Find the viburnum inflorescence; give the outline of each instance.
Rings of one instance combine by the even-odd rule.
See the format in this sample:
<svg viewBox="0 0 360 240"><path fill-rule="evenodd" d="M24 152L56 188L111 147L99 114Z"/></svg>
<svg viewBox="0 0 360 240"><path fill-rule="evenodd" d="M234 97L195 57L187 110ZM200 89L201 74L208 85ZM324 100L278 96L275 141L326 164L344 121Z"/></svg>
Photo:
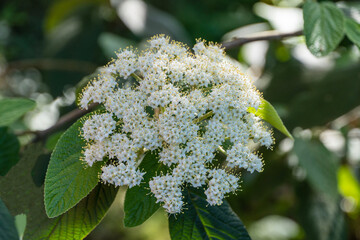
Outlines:
<svg viewBox="0 0 360 240"><path fill-rule="evenodd" d="M102 103L105 107L105 112L93 115L84 123L82 130L83 136L89 143L84 150L84 161L90 166L97 161L102 161L105 156L113 160L102 168L101 180L119 186L127 185L131 187L140 184L145 173L137 167L145 150L159 152L160 162L169 167L169 172L161 173L150 180L149 185L152 193L169 213L179 213L183 207L182 186L204 187L209 205L220 205L225 195L238 189L239 176L233 173L233 168L244 168L251 172L262 170L262 159L248 147L251 141L267 147L272 145L272 134L253 113L248 112L248 108L258 109L262 98L251 82L240 70L238 65L226 57L223 50L217 45L198 40L191 52L185 45L160 35L148 40L148 48L142 52L129 48L119 51L116 60L111 61L102 71L98 78L89 84L83 92L80 104L82 108L87 108L89 103ZM216 152L224 144L227 157L223 169L212 165Z"/></svg>

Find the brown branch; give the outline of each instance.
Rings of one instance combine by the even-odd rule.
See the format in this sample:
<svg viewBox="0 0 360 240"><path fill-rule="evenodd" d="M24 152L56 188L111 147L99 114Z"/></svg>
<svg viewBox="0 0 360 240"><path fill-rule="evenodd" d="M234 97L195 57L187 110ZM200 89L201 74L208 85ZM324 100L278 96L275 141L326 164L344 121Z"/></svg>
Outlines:
<svg viewBox="0 0 360 240"><path fill-rule="evenodd" d="M15 134L18 136L29 134L33 134L36 136L35 137L32 142L35 142L43 140L53 133L54 133L65 126L75 121L79 118L95 109L95 107L99 105L97 104L91 104L86 110L84 109L76 109L66 114L59 119L56 124L49 128L44 130L38 131L34 131L28 130Z"/></svg>
<svg viewBox="0 0 360 240"><path fill-rule="evenodd" d="M226 42L222 42L221 44L225 49L226 50L241 46L247 43L258 41L269 40L281 40L285 38L297 36L301 36L303 33L302 29L299 31L288 33L280 33L276 31L268 31L257 33L257 34L250 37L243 37L235 38L231 40Z"/></svg>

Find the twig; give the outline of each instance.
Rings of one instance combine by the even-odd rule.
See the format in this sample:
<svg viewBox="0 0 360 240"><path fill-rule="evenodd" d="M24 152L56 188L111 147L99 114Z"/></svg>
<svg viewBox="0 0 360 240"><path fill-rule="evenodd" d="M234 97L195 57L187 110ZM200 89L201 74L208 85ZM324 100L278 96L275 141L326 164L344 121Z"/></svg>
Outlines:
<svg viewBox="0 0 360 240"><path fill-rule="evenodd" d="M208 118L209 118L214 115L214 112L213 111L209 111L209 112L201 116L200 117L193 120L193 124L194 122L195 124L204 120Z"/></svg>
<svg viewBox="0 0 360 240"><path fill-rule="evenodd" d="M301 36L303 33L302 29L299 31L288 33L279 33L276 31L269 31L261 32L251 37L243 37L235 38L230 41L226 42L222 42L221 44L226 50L241 46L247 43L252 42L266 40L281 40L285 38L297 36Z"/></svg>
<svg viewBox="0 0 360 240"><path fill-rule="evenodd" d="M32 142L35 142L46 139L48 136L57 131L68 124L73 122L84 115L92 111L99 104L92 104L87 108L89 109L76 109L66 114L60 118L56 124L49 128L44 130L38 131L33 131L29 130L17 133L18 136L29 134L33 134L36 136L35 137Z"/></svg>

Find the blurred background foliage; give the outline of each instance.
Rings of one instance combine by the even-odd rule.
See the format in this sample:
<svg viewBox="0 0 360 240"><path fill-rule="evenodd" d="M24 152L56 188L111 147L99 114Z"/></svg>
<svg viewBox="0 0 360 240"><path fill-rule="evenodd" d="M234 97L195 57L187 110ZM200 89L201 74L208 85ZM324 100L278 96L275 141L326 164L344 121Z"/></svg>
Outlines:
<svg viewBox="0 0 360 240"><path fill-rule="evenodd" d="M247 74L252 77L266 99L273 104L281 116L285 124L295 137L295 142L274 131L276 143L272 151L259 149L263 154L265 165L263 173L242 173L242 190L235 195L228 198L231 205L247 227L254 240L317 239L360 239L360 72L360 50L345 37L337 49L326 57L315 58L306 47L302 36L279 41L263 41L250 43L228 51L228 55L238 60ZM64 114L76 108L75 92L98 67L104 65L115 56L114 51L130 45L143 48L147 38L155 34L164 33L177 40L193 45L196 38L219 42L236 37L273 29L288 32L302 29L302 0L221 0L180 1L172 0L34 0L30 1L14 0L0 2L0 97L23 97L35 100L38 106L10 127L16 133L28 130L43 130L49 128ZM132 239L169 239L166 213L161 210L139 227L125 229L122 224L124 189L119 194L108 214L102 222L86 239ZM46 165L51 151L60 133L56 133L49 137L36 164ZM360 3L356 1L336 2L337 6L350 3L355 17L360 24ZM32 178L38 187L42 185L45 169L36 174L33 169L32 174L39 175L40 179ZM19 134L22 148L31 140L31 136Z"/></svg>

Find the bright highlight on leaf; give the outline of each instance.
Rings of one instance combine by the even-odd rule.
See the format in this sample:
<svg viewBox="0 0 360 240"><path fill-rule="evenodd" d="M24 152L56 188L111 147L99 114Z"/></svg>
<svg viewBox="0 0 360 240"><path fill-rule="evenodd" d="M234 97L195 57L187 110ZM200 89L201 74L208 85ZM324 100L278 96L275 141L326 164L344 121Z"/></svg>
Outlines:
<svg viewBox="0 0 360 240"><path fill-rule="evenodd" d="M0 126L6 126L11 124L27 112L33 109L36 105L37 104L33 101L28 99L18 98L6 98L8 99L4 99L0 100Z"/></svg>
<svg viewBox="0 0 360 240"><path fill-rule="evenodd" d="M344 17L342 12L334 4L330 2L326 2L318 3L311 0L307 0L303 7L304 25L304 32L306 43L308 48L312 54L318 57L324 56L328 54L336 48L342 39L344 35Z"/></svg>
<svg viewBox="0 0 360 240"><path fill-rule="evenodd" d="M20 214L15 216L15 222L16 228L18 232L19 237L22 239L23 236L25 231L27 219L25 214Z"/></svg>
<svg viewBox="0 0 360 240"><path fill-rule="evenodd" d="M248 108L248 111L255 114L255 115L259 117L263 120L267 122L277 129L285 135L290 138L293 139L292 135L289 132L283 123L277 112L273 106L267 101L263 98L259 107L257 110L254 108Z"/></svg>
<svg viewBox="0 0 360 240"><path fill-rule="evenodd" d="M353 212L358 211L360 211L360 185L358 181L351 171L349 167L347 166L341 166L339 169L337 174L338 178L338 185L339 191L342 195L346 197L351 198L354 200L354 207Z"/></svg>

